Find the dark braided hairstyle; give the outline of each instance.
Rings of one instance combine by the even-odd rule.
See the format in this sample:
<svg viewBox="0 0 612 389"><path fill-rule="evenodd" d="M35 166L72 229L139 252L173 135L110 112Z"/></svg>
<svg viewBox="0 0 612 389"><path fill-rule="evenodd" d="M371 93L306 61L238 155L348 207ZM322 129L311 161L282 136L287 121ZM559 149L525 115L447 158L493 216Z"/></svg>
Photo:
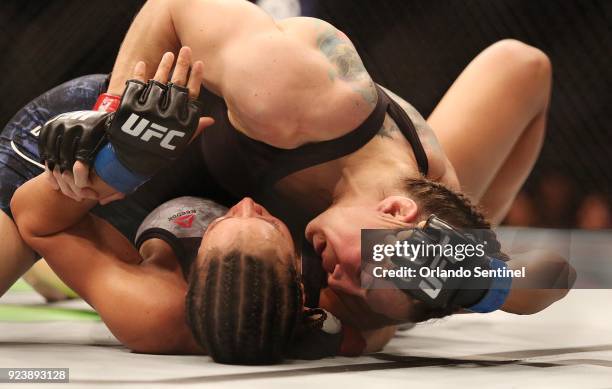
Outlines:
<svg viewBox="0 0 612 389"><path fill-rule="evenodd" d="M405 188L410 196L420 207L423 221L432 214L434 214L456 228L478 230L481 239L486 241L486 254L504 261L510 260L508 256L501 251L501 245L489 222L478 208L464 194L451 190L441 183L422 178L410 178L404 180ZM417 304L415 316L419 317L418 321L447 316L455 312L454 308L434 310L427 308L422 304Z"/></svg>
<svg viewBox="0 0 612 389"><path fill-rule="evenodd" d="M424 221L429 215L434 214L458 229L476 229L480 230L485 234L483 239L487 241L487 254L502 260L506 261L510 258L501 251L501 245L495 233L491 228L491 224L482 213L464 194L451 190L441 183L422 178L414 179L405 179L406 188L409 194L417 203L420 206Z"/></svg>
<svg viewBox="0 0 612 389"><path fill-rule="evenodd" d="M280 264L281 258L272 250L265 258L249 255L234 249L225 255L217 250L212 250L199 267L194 266L189 278L189 288L186 300L187 320L195 339L202 345L216 362L232 364L267 364L281 361L291 342L302 313L302 298L300 285L296 270L291 258Z"/></svg>

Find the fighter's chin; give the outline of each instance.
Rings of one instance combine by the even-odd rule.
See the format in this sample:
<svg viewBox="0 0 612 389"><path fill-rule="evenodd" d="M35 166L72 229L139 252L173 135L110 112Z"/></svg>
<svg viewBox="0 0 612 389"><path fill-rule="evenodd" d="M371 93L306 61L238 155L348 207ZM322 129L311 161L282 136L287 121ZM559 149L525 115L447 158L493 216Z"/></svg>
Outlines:
<svg viewBox="0 0 612 389"><path fill-rule="evenodd" d="M363 291L361 289L350 284L345 281L336 280L332 276L328 276L328 286L335 292L355 297L365 298Z"/></svg>
<svg viewBox="0 0 612 389"><path fill-rule="evenodd" d="M340 265L335 265L333 272L330 274L328 274L328 286L335 291L361 298L365 300L366 291L360 286L358 281L352 278L346 273L345 273Z"/></svg>

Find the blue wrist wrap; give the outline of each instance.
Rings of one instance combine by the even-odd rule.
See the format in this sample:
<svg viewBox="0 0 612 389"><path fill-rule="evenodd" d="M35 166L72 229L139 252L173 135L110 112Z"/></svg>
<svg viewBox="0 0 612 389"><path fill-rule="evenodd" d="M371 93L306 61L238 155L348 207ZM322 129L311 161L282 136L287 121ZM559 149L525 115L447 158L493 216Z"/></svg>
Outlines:
<svg viewBox="0 0 612 389"><path fill-rule="evenodd" d="M138 175L132 172L123 165L118 159L112 145L108 142L97 155L94 164L95 171L100 178L109 185L118 191L125 194L129 194L133 192L140 186L151 178Z"/></svg>
<svg viewBox="0 0 612 389"><path fill-rule="evenodd" d="M512 281L512 277L508 276L494 277L491 286L483 298L476 304L466 309L469 311L479 313L488 313L499 309L503 305L507 298L511 289ZM507 269L507 264L503 261L493 258L491 260L491 270L502 269Z"/></svg>

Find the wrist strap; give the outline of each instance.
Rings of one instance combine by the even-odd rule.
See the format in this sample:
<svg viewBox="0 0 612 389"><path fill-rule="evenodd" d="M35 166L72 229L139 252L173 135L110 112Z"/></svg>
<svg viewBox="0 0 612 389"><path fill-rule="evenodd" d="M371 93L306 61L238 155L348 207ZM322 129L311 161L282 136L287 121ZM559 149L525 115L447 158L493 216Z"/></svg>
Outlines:
<svg viewBox="0 0 612 389"><path fill-rule="evenodd" d="M496 276L492 281L490 288L482 299L473 306L466 308L469 311L477 313L488 313L499 309L505 302L510 292L512 283L512 276ZM493 258L492 257L490 264L492 270L496 271L500 269L504 270L508 268L507 264L503 261Z"/></svg>
<svg viewBox="0 0 612 389"><path fill-rule="evenodd" d="M113 112L117 111L120 103L121 97L119 96L106 93L102 93L98 98L93 108L94 111Z"/></svg>
<svg viewBox="0 0 612 389"><path fill-rule="evenodd" d="M151 178L143 176L134 173L128 169L121 163L117 157L112 144L107 143L97 155L94 163L94 167L97 174L102 180L119 192L126 194L132 193L139 187Z"/></svg>

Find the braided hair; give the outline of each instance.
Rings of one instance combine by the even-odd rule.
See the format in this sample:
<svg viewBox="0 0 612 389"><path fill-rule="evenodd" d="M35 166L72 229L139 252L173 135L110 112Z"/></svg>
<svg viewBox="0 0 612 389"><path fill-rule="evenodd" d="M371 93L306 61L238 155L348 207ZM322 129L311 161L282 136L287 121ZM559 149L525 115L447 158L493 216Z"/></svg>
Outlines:
<svg viewBox="0 0 612 389"><path fill-rule="evenodd" d="M491 224L485 217L479 208L473 204L464 194L453 191L441 183L422 178L412 178L404 180L406 189L409 193L422 209L423 218L426 219L429 215L434 214L450 224L454 227L461 229L478 229L484 234L484 238L487 242L487 246L486 253L502 260L506 261L510 258L501 251L501 245L495 233L491 228Z"/></svg>
<svg viewBox="0 0 612 389"><path fill-rule="evenodd" d="M485 250L486 254L504 261L509 260L509 256L501 251L501 245L490 223L479 209L463 194L452 190L440 183L423 178L410 178L404 180L404 187L408 193L417 203L421 209L422 219L426 219L429 215L434 214L458 229L478 229L481 239L487 242ZM432 310L418 301L415 306L415 316L420 321L447 316L455 312L453 307Z"/></svg>
<svg viewBox="0 0 612 389"><path fill-rule="evenodd" d="M298 322L301 321L302 303L301 289L295 266L278 266L280 259L275 252L271 252L264 257L257 257L233 250L226 254L213 249L204 261L191 272L186 300L187 320L194 337L208 352L216 362L231 364L267 364L281 361L291 342ZM293 263L289 257L287 263Z"/></svg>

